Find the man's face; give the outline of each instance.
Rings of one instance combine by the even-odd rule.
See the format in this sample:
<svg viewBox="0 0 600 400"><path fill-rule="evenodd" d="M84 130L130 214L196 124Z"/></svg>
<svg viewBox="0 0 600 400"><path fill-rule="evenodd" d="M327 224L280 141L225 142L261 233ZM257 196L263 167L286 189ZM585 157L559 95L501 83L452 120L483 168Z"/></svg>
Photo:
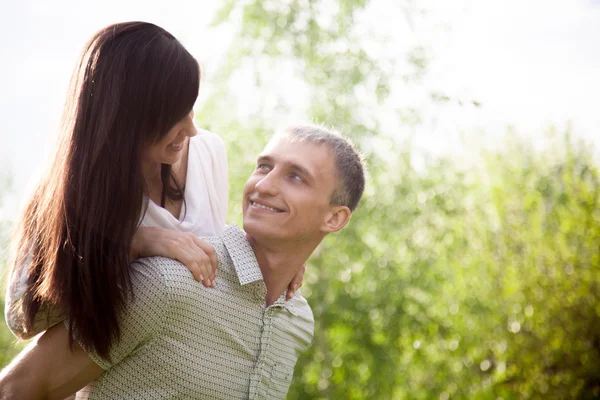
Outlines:
<svg viewBox="0 0 600 400"><path fill-rule="evenodd" d="M244 230L255 238L299 241L312 237L322 232L326 222L332 214L333 207L329 205L331 196L337 184L337 175L333 158L326 146L307 143L292 143L283 135L271 141L257 159L256 168L245 185L243 201Z"/></svg>

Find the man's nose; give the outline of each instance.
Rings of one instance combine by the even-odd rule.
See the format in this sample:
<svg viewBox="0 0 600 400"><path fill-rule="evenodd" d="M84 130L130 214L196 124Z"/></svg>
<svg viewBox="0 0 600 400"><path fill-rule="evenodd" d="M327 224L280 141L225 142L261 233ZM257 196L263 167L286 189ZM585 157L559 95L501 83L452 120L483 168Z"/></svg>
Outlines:
<svg viewBox="0 0 600 400"><path fill-rule="evenodd" d="M255 188L257 192L263 194L273 196L277 195L279 190L276 174L272 171L264 176L256 183Z"/></svg>

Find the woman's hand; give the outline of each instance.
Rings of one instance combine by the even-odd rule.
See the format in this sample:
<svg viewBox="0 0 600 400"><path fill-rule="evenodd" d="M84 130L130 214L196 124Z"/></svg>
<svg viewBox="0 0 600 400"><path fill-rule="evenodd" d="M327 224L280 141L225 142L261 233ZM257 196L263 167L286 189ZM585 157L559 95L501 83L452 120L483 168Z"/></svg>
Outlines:
<svg viewBox="0 0 600 400"><path fill-rule="evenodd" d="M140 257L157 256L163 256L178 260L188 268L197 281L201 281L205 287L214 287L217 264L216 254L212 245L190 233L155 227L139 227L134 237L132 243L130 255L132 261Z"/></svg>
<svg viewBox="0 0 600 400"><path fill-rule="evenodd" d="M290 300L294 295L296 290L302 286L305 269L306 265L304 263L301 268L291 281L286 293L286 300Z"/></svg>

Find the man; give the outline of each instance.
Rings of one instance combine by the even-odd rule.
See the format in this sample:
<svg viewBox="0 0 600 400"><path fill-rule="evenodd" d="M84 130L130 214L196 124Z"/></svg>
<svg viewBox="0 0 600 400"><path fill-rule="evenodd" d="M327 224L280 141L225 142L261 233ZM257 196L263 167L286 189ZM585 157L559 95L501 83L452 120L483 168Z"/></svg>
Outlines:
<svg viewBox="0 0 600 400"><path fill-rule="evenodd" d="M298 293L290 301L285 301L285 291L291 280L326 235L343 229L363 194L364 174L360 156L346 139L319 126L295 126L274 137L258 158L255 170L246 183L243 196L243 224L245 233L232 225L219 238L205 238L214 246L219 265L216 287L210 290L196 284L186 267L174 260L158 257L139 260L132 265L133 299L121 319L121 338L111 350L109 361L76 346L70 351L65 327L60 325L51 329L17 358L0 376L0 398L63 398L84 386L77 398L103 399L108 398L146 399L173 398L229 399L284 399L288 391L296 361L312 340L314 324L313 316L307 301Z"/></svg>

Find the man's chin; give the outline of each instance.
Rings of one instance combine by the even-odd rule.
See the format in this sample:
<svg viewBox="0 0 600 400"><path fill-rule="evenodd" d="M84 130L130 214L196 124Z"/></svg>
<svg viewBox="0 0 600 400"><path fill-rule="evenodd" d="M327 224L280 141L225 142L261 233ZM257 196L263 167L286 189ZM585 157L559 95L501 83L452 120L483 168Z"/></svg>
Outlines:
<svg viewBox="0 0 600 400"><path fill-rule="evenodd" d="M244 218L243 223L243 230L247 233L253 236L256 234L260 234L260 232L264 230L264 229L265 228L260 226L265 224L258 221L252 220L253 219Z"/></svg>
<svg viewBox="0 0 600 400"><path fill-rule="evenodd" d="M275 234L276 228L275 230L273 226L269 225L262 221L258 221L251 219L244 219L243 224L243 230L250 236L256 239L268 238L276 236Z"/></svg>

